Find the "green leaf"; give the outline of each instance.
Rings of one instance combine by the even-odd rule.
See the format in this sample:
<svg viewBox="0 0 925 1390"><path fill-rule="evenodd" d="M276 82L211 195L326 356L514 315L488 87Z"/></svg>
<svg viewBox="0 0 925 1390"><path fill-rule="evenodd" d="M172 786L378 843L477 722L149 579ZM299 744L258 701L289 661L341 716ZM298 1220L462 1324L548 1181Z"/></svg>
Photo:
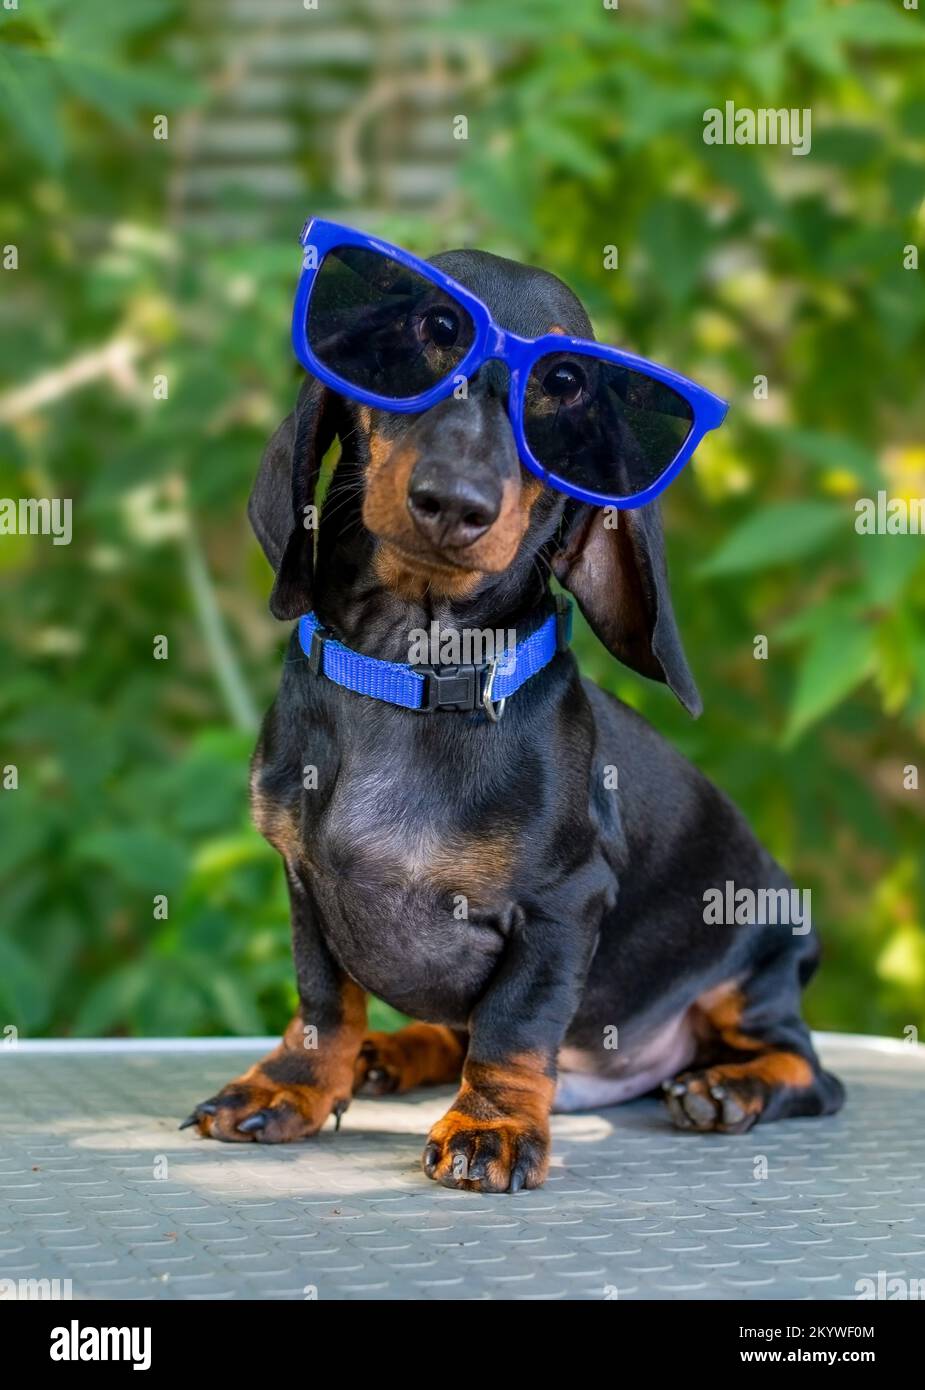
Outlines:
<svg viewBox="0 0 925 1390"><path fill-rule="evenodd" d="M871 163L881 151L883 138L880 132L870 127L858 125L825 126L812 134L812 158L814 162L834 164L843 169L860 168Z"/></svg>
<svg viewBox="0 0 925 1390"><path fill-rule="evenodd" d="M594 182L607 175L611 165L589 139L559 122L551 121L537 135L534 147L537 157L554 165L558 165L583 178Z"/></svg>
<svg viewBox="0 0 925 1390"><path fill-rule="evenodd" d="M850 530L850 520L841 506L816 500L799 502L783 502L771 504L754 513L729 535L712 558L699 568L698 574L711 578L765 569L803 558L822 548L840 527Z"/></svg>
<svg viewBox="0 0 925 1390"><path fill-rule="evenodd" d="M0 1006L3 1018L14 1023L24 1031L40 1028L45 1021L48 1010L48 996L39 967L15 942L0 937Z"/></svg>
<svg viewBox="0 0 925 1390"><path fill-rule="evenodd" d="M619 73L622 92L620 107L623 116L622 143L627 150L646 149L651 141L668 131L695 132L698 140L702 138L704 110L711 105L709 88L692 88L685 84L669 81L654 83L649 73L635 72L628 67Z"/></svg>
<svg viewBox="0 0 925 1390"><path fill-rule="evenodd" d="M810 604L790 614L773 627L775 639L783 643L801 642L814 638L821 632L828 629L837 629L856 621L862 602L856 593L848 594L839 593L821 601Z"/></svg>
<svg viewBox="0 0 925 1390"><path fill-rule="evenodd" d="M114 123L128 129L134 128L137 114L142 108L151 107L168 114L178 105L192 100L196 94L193 87L174 74L149 68L135 70L89 56L68 53L59 55L56 60L60 80L71 92Z"/></svg>
<svg viewBox="0 0 925 1390"><path fill-rule="evenodd" d="M20 49L0 49L0 108L6 109L5 136L15 136L17 132L43 163L56 168L61 164L64 152L64 142L57 117L58 93L53 72L44 56Z"/></svg>
<svg viewBox="0 0 925 1390"><path fill-rule="evenodd" d="M898 5L894 7L879 0L852 0L851 4L829 5L816 22L831 33L848 42L875 45L919 47L925 44L925 31L917 14Z"/></svg>
<svg viewBox="0 0 925 1390"><path fill-rule="evenodd" d="M148 984L148 963L141 961L132 963L104 976L83 998L74 1025L74 1035L80 1037L103 1035L132 1018Z"/></svg>
<svg viewBox="0 0 925 1390"><path fill-rule="evenodd" d="M181 885L187 866L187 857L183 847L167 835L156 830L140 828L136 829L99 831L80 838L75 848L78 857L104 866L118 879L129 887L143 892L167 893Z"/></svg>
<svg viewBox="0 0 925 1390"><path fill-rule="evenodd" d="M849 436L805 428L781 428L774 431L774 436L782 446L821 469L847 471L856 475L858 479L872 486L877 486L881 476L876 455L873 450Z"/></svg>
<svg viewBox="0 0 925 1390"><path fill-rule="evenodd" d="M864 571L862 595L870 605L888 605L893 604L922 566L925 559L925 548L918 537L908 536L871 535L862 537L859 549Z"/></svg>
<svg viewBox="0 0 925 1390"><path fill-rule="evenodd" d="M786 747L792 745L810 727L837 705L871 673L875 649L875 629L870 626L847 628L839 626L820 631L808 647L800 667L783 741Z"/></svg>
<svg viewBox="0 0 925 1390"><path fill-rule="evenodd" d="M24 786L16 790L8 789L0 790L0 875L6 877L18 872L31 858L40 854L45 847L49 837L49 830L46 817L41 814L40 807Z"/></svg>
<svg viewBox="0 0 925 1390"><path fill-rule="evenodd" d="M643 238L655 282L674 301L681 302L689 297L701 273L711 241L711 233L704 211L696 204L685 199L666 197L654 201L643 219L642 226Z"/></svg>
<svg viewBox="0 0 925 1390"><path fill-rule="evenodd" d="M206 993L213 1003L224 1029L233 1035L246 1036L260 1035L263 1026L260 1013L255 1004L246 979L237 979L228 971L216 972L213 966L209 975L209 963L203 963L203 982Z"/></svg>
<svg viewBox="0 0 925 1390"><path fill-rule="evenodd" d="M133 0L126 4L115 4L110 0L81 0L78 4L71 1L63 8L57 24L58 35L70 50L86 46L96 51L109 50L119 41L132 34L160 23L175 11L174 0Z"/></svg>

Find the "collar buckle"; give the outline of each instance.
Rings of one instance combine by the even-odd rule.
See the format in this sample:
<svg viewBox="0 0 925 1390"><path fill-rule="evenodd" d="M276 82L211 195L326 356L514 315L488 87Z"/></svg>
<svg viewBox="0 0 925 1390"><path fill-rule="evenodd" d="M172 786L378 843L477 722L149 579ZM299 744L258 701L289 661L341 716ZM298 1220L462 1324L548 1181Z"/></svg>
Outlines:
<svg viewBox="0 0 925 1390"><path fill-rule="evenodd" d="M481 704L480 679L485 667L471 665L449 666L430 665L412 668L424 677L420 711L450 710L460 712L474 712Z"/></svg>

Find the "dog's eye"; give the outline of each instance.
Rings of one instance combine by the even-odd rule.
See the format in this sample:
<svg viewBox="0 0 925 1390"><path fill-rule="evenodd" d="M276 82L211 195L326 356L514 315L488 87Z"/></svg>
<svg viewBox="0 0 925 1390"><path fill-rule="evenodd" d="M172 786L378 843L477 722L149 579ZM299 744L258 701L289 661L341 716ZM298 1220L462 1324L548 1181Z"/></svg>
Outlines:
<svg viewBox="0 0 925 1390"><path fill-rule="evenodd" d="M547 395L561 400L563 404L572 405L578 400L585 386L585 376L579 367L573 363L559 362L547 373L543 380L543 388Z"/></svg>
<svg viewBox="0 0 925 1390"><path fill-rule="evenodd" d="M425 341L433 343L436 347L447 348L455 345L459 336L460 326L458 316L450 309L441 307L431 309L424 314L420 322L420 332Z"/></svg>

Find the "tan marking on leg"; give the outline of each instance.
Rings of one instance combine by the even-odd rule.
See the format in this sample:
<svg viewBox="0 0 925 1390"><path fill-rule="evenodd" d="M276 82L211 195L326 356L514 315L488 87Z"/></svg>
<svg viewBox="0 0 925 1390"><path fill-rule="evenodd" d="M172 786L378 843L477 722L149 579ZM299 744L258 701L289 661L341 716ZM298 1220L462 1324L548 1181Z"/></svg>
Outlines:
<svg viewBox="0 0 925 1390"><path fill-rule="evenodd" d="M812 1085L815 1079L812 1066L801 1055L791 1052L770 1050L747 1062L718 1064L706 1070L712 1084L723 1084L752 1079L761 1081L773 1089L783 1086L802 1088Z"/></svg>
<svg viewBox="0 0 925 1390"><path fill-rule="evenodd" d="M461 1090L447 1114L430 1130L425 1157L436 1148L437 1156L426 1166L429 1176L445 1184L470 1190L507 1191L514 1170L522 1166L525 1187L539 1187L548 1175L549 1115L556 1084L548 1074L544 1057L524 1053L498 1063L466 1062ZM485 1174L470 1180L468 1172L482 1164Z"/></svg>
<svg viewBox="0 0 925 1390"><path fill-rule="evenodd" d="M715 1063L676 1078L686 1087L686 1095L674 1096L669 1091L668 1104L674 1119L682 1127L740 1132L762 1113L772 1093L783 1088L807 1089L815 1084L815 1074L812 1064L798 1053L781 1048L778 1044L753 1036L743 1030L742 1020L747 1008L746 996L737 981L729 980L699 996L692 1013L695 1031L708 1056L718 1042L734 1051L754 1054L747 1060ZM719 1088L725 1095L713 1096L713 1088Z"/></svg>
<svg viewBox="0 0 925 1390"><path fill-rule="evenodd" d="M746 1003L745 995L735 981L728 981L717 986L699 997L695 1002L694 1008L697 1012L695 1026L702 1037L714 1035L733 1048L746 1051L759 1051L765 1049L767 1044L744 1033L740 1026Z"/></svg>
<svg viewBox="0 0 925 1390"><path fill-rule="evenodd" d="M305 1138L317 1132L335 1108L346 1108L352 1095L355 1064L366 1025L366 993L351 980L344 980L341 992L341 1018L336 1028L321 1034L317 1048L306 1048L305 1020L301 1014L295 1016L288 1026L278 1047L225 1087L215 1099L219 1102L213 1113L197 1110L197 1127L202 1136L237 1142L285 1142ZM241 1132L239 1124L267 1111L262 1128Z"/></svg>

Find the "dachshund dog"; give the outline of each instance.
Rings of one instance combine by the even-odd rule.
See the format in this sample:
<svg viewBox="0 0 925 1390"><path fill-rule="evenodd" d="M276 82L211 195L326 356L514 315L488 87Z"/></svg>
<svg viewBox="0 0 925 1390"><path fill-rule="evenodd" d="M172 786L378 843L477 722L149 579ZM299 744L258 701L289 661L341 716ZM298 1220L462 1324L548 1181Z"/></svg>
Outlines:
<svg viewBox="0 0 925 1390"><path fill-rule="evenodd" d="M450 1188L509 1193L542 1184L548 1172L551 1111L606 1106L658 1089L669 1121L683 1130L740 1134L759 1121L831 1114L843 1103L842 1085L822 1069L800 1013L800 994L818 964L818 942L810 921L764 920L742 902L786 903L796 891L729 800L629 707L582 678L560 623L551 657L508 698L502 719L471 667L413 673L428 686L427 703L412 709L336 676L352 660L400 678L409 671L411 633L513 632L524 641L557 619L551 577L570 595L611 655L647 678L666 683L692 716L702 708L672 612L658 502L617 512L571 498L523 466L507 407L507 371L496 357L430 408L402 412L370 405L310 375L266 449L248 508L254 529L275 573L270 609L279 620L296 620L278 695L265 720L252 764L252 808L257 827L282 856L289 889L299 1009L278 1047L194 1111L187 1122L206 1138L271 1143L305 1139L342 1114L353 1096L458 1082L457 1096L426 1138L423 1172ZM543 271L479 251L453 251L428 262L479 298L502 329L526 339L554 333L591 339L589 316L567 286ZM366 1031L367 992L417 1020L391 1034ZM308 525L323 457L338 439L341 446L315 529ZM729 908L717 922L704 905L721 899ZM434 320L430 343L448 327Z"/></svg>

